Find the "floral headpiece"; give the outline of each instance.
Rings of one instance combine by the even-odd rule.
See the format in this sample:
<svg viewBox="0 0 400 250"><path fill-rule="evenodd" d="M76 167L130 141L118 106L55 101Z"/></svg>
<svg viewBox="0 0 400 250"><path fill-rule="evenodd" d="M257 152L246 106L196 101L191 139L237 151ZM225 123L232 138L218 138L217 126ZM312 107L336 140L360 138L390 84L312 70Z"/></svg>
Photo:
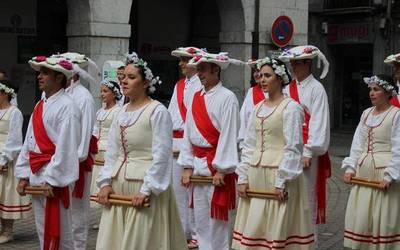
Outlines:
<svg viewBox="0 0 400 250"><path fill-rule="evenodd" d="M130 54L128 53L124 56L126 56L125 61L125 65L132 64L137 64L139 62L139 58L137 54L138 53L133 52Z"/></svg>
<svg viewBox="0 0 400 250"><path fill-rule="evenodd" d="M396 91L395 87L386 81L382 79L381 79L377 76L375 75L371 77L365 77L363 78L364 82L368 85L375 83L382 87L384 90L390 93L391 93L392 96L396 96L397 95L397 91Z"/></svg>
<svg viewBox="0 0 400 250"><path fill-rule="evenodd" d="M13 98L17 95L16 94L14 90L14 89L11 88L6 86L6 85L0 82L0 91L2 91L9 95Z"/></svg>
<svg viewBox="0 0 400 250"><path fill-rule="evenodd" d="M277 60L269 58L270 57L265 57L265 58L257 60L257 69L260 70L262 66L267 65L271 66L275 74L279 76L283 81L285 85L290 83L290 76L286 67L284 64L279 64Z"/></svg>
<svg viewBox="0 0 400 250"><path fill-rule="evenodd" d="M106 78L100 83L103 85L107 87L112 91L113 91L117 100L119 100L123 97L122 96L121 90L119 86L116 82Z"/></svg>
<svg viewBox="0 0 400 250"><path fill-rule="evenodd" d="M227 52L221 52L217 54L208 53L204 52L199 54L194 57L189 61L188 66L195 66L203 62L213 63L214 64L218 65L221 69L225 69L231 64L237 65L241 65L245 64L245 63L239 60L230 58L229 57Z"/></svg>
<svg viewBox="0 0 400 250"><path fill-rule="evenodd" d="M396 54L393 54L388 56L384 61L384 63L388 64L399 63L400 63L400 53Z"/></svg>
<svg viewBox="0 0 400 250"><path fill-rule="evenodd" d="M41 56L37 56L32 58L29 62L30 66L35 70L39 72L41 67L45 67L50 69L64 74L67 78L68 79L72 77L74 73L73 70L73 64L69 61L66 59L62 57L51 57Z"/></svg>

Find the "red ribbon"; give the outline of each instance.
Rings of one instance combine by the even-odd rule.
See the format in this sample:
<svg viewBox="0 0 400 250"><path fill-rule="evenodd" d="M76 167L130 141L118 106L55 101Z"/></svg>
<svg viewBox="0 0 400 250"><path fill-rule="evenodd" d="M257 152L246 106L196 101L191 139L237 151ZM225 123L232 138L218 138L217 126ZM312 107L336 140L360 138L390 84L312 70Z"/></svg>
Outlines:
<svg viewBox="0 0 400 250"><path fill-rule="evenodd" d="M176 85L177 93L177 98L178 106L181 116L182 119L185 123L186 119L186 115L187 111L186 107L184 103L184 95L185 83L185 79L182 79L178 81Z"/></svg>
<svg viewBox="0 0 400 250"><path fill-rule="evenodd" d="M317 215L316 224L326 224L326 186L327 180L331 175L331 165L329 155L327 151L326 153L318 157L318 162L316 184L315 191L317 206ZM311 116L306 110L304 110L305 116L305 122L303 125L303 143L306 144L308 140L309 136L309 124ZM289 86L289 91L291 98L300 104L299 93L298 95L297 83L293 79Z"/></svg>
<svg viewBox="0 0 400 250"><path fill-rule="evenodd" d="M98 139L94 136L92 134L90 141L88 154L87 159L79 164L79 179L75 182L75 186L73 192L73 196L80 199L83 198L84 189L85 183L85 172L91 172L94 164L94 160L92 156L92 154L97 154L98 152L98 147L97 142L98 144Z"/></svg>
<svg viewBox="0 0 400 250"><path fill-rule="evenodd" d="M63 202L64 208L67 209L70 203L69 196L69 188L68 187L53 187L54 198L46 198L44 226L44 250L58 250L60 245L60 228L61 224L60 217L60 201ZM55 152L56 147L55 146L48 136L43 121L43 100L41 100L34 109L32 117L32 123L33 131L36 143L42 153L38 153L31 151L29 153L29 159L31 170L33 174L37 173L46 163L50 161Z"/></svg>
<svg viewBox="0 0 400 250"><path fill-rule="evenodd" d="M192 110L193 118L197 128L202 135L212 147L210 148L199 147L192 144L194 155L199 158L203 158L206 157L208 167L213 176L217 173L216 169L213 167L212 162L215 156L220 133L213 125L206 108L204 97L200 91L195 93L193 100ZM215 186L211 202L211 218L228 221L229 215L229 210L234 209L236 202L236 182L237 176L234 172L229 174L225 174L224 179L225 185L221 186Z"/></svg>

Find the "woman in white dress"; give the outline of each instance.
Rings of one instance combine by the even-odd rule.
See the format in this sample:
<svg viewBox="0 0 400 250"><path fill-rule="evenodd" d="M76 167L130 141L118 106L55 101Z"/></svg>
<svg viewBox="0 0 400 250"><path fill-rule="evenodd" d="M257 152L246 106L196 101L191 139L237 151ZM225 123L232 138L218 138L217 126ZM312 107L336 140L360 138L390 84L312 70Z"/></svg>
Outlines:
<svg viewBox="0 0 400 250"><path fill-rule="evenodd" d="M103 210L98 235L96 249L121 249L176 250L187 249L185 236L181 224L174 196L171 187L172 155L172 121L168 111L162 104L148 96L148 92L154 92L156 84L160 83L158 77L154 77L146 62L133 56L128 62L125 68L125 77L122 83L123 94L129 98L130 102L123 106L111 125L104 165L97 180L100 191L98 195L100 202L106 206ZM113 193L131 196L133 206L110 206L108 196ZM141 207L148 198L150 202L150 207L146 208Z"/></svg>
<svg viewBox="0 0 400 250"><path fill-rule="evenodd" d="M116 102L122 98L121 90L119 84L113 81L106 79L101 82L101 96L104 106L97 111L96 116L96 122L94 127L93 134L98 140L98 154L96 154L94 166L92 172L92 176L91 191L92 197L97 195L99 190L96 183L96 180L101 168L104 164L104 156L107 146L108 132L111 126L114 117L119 113L120 107ZM91 207L101 207L97 202L91 202Z"/></svg>
<svg viewBox="0 0 400 250"><path fill-rule="evenodd" d="M378 189L361 185L354 185L351 189L345 215L345 223L344 246L353 249L394 250L400 250L400 186L399 182L400 176L400 109L390 104L390 99L397 94L397 89L391 77L384 75L379 75L364 79L370 90L369 95L373 106L365 110L362 115L354 136L349 157L345 158L341 166L345 170L344 181L348 184L354 177L378 183Z"/></svg>
<svg viewBox="0 0 400 250"><path fill-rule="evenodd" d="M16 190L18 182L14 176L14 165L22 147L23 138L22 133L23 117L18 107L12 106L10 102L16 94L13 88L11 88L7 80L2 80L0 83L0 215L1 221L0 244L8 242L13 239L13 224L15 219L19 219L26 218L31 209L31 202L29 196L19 196Z"/></svg>
<svg viewBox="0 0 400 250"><path fill-rule="evenodd" d="M286 67L281 61L266 57L258 63L261 77L261 86L264 92L268 92L268 97L256 106L249 121L243 146L241 162L236 171L239 176L239 193L240 199L234 228L232 249L314 249L314 239L307 199L307 193L301 163L303 146L302 139L302 127L304 116L302 109L295 101L289 98L285 98L282 92L283 87L290 82L290 76ZM273 192L278 196L279 200L257 198L248 197L247 189Z"/></svg>

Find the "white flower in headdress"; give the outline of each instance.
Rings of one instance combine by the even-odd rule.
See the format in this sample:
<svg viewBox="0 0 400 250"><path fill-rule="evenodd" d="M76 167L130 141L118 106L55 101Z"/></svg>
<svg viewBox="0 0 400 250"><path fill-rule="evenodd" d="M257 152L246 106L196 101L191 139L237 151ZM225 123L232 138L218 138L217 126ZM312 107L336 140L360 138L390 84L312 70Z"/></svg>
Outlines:
<svg viewBox="0 0 400 250"><path fill-rule="evenodd" d="M135 63L133 64L142 67L144 71L146 80L149 82L149 91L150 93L154 93L156 89L155 85L158 84L159 86L162 82L158 76L156 77L155 78L151 70L148 66L147 62L141 59L139 59L137 63Z"/></svg>
<svg viewBox="0 0 400 250"><path fill-rule="evenodd" d="M258 70L260 70L262 66L267 65L271 66L275 74L279 76L283 80L284 84L288 84L290 81L289 75L285 65L283 64L279 65L277 60L266 57L262 59L259 59L257 62L257 66Z"/></svg>
<svg viewBox="0 0 400 250"><path fill-rule="evenodd" d="M14 89L8 87L4 84L0 83L0 91L4 91L5 93L9 95L13 98L17 95L16 94L14 90Z"/></svg>
<svg viewBox="0 0 400 250"><path fill-rule="evenodd" d="M386 81L382 79L381 79L377 76L375 75L371 77L365 77L363 78L364 82L368 85L375 83L382 87L384 90L390 93L391 93L392 96L396 96L397 95L397 91L396 91L395 87Z"/></svg>
<svg viewBox="0 0 400 250"><path fill-rule="evenodd" d="M132 52L131 54L127 53L126 56L125 63L126 65L131 63L133 64L137 64L139 62L139 58L137 54L138 53Z"/></svg>

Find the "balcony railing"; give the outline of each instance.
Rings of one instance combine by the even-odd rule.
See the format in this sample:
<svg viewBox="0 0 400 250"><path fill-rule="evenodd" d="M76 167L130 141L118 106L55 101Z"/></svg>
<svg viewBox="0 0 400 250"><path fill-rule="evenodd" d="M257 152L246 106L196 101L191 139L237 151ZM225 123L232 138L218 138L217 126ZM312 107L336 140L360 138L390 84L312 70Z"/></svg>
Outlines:
<svg viewBox="0 0 400 250"><path fill-rule="evenodd" d="M374 3L374 0L325 0L324 9L342 9L349 8L368 7L372 7Z"/></svg>

